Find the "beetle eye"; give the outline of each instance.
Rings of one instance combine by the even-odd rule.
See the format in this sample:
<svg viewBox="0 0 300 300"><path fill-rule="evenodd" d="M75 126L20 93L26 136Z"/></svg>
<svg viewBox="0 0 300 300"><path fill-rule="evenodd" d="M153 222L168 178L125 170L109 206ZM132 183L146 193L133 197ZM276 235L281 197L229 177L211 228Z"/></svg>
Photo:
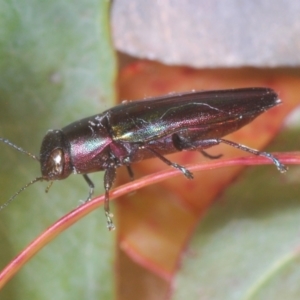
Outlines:
<svg viewBox="0 0 300 300"><path fill-rule="evenodd" d="M64 159L63 150L61 149L56 149L52 151L47 162L47 168L49 171L49 177L56 176L62 174L64 165Z"/></svg>

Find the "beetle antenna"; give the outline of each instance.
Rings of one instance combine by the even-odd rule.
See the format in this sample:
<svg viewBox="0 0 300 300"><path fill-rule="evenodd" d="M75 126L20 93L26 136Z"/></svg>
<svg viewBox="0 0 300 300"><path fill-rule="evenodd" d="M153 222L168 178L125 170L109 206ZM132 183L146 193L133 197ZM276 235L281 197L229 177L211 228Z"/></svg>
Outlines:
<svg viewBox="0 0 300 300"><path fill-rule="evenodd" d="M36 156L25 150L18 146L14 144L8 140L0 137L0 141L10 146L18 151L23 153L38 161L40 161L40 159Z"/></svg>
<svg viewBox="0 0 300 300"><path fill-rule="evenodd" d="M2 210L10 204L17 196L31 185L39 181L42 181L46 178L40 177L38 177L34 179L28 183L24 186L18 191L8 200L3 204L0 207L0 211Z"/></svg>
<svg viewBox="0 0 300 300"><path fill-rule="evenodd" d="M53 181L51 181L48 185L45 190L46 193L48 193L50 189L53 184Z"/></svg>

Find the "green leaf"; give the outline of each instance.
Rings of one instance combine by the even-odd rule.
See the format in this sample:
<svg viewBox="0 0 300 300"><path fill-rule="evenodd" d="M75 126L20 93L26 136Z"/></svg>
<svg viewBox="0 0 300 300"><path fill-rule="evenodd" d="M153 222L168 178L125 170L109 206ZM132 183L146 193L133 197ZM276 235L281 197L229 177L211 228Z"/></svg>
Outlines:
<svg viewBox="0 0 300 300"><path fill-rule="evenodd" d="M69 123L104 110L111 106L114 100L115 61L109 34L109 2L105 0L97 1L50 1L34 0L24 1L0 0L0 136L7 138L28 151L38 155L42 139L49 128L61 128ZM103 210L93 213L58 237L55 241L48 245L25 266L0 292L0 299L112 299L114 294L113 279L113 248L114 235L107 230ZM89 190L81 176L72 176L67 179L53 184L48 194L43 193L47 183L37 183L19 195L7 208L0 212L0 259L1 269L29 243L60 217L79 205L80 199L86 199ZM0 202L3 203L23 185L40 175L39 163L9 147L1 143L0 148ZM96 194L102 193L102 173L91 176L97 187Z"/></svg>
<svg viewBox="0 0 300 300"><path fill-rule="evenodd" d="M300 262L299 241L299 217L300 213L299 196L299 166L291 166L286 174L281 174L271 165L269 166L248 168L244 175L240 178L226 191L201 220L189 247L186 252L180 269L176 276L174 285L176 289L172 299L220 299L224 300L245 299L298 299L300 291L299 284L299 266ZM297 149L299 132L296 130L289 133L286 131L278 138L270 151L275 150L280 151Z"/></svg>

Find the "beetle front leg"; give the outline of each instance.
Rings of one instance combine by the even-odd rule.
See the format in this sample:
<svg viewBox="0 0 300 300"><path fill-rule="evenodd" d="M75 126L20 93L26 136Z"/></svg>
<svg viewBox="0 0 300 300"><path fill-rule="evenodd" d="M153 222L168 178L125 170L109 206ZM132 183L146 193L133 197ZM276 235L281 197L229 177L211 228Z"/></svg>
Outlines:
<svg viewBox="0 0 300 300"><path fill-rule="evenodd" d="M112 221L113 214L110 212L109 201L109 191L111 188L116 176L116 168L113 164L113 166L108 168L105 172L104 178L105 196L104 208L107 221L107 226L110 231L115 229L115 227ZM94 191L94 184L88 176L88 175L84 174L83 176L90 188L88 197L85 202L86 202L90 201L93 195Z"/></svg>
<svg viewBox="0 0 300 300"><path fill-rule="evenodd" d="M90 188L88 197L84 202L84 203L90 201L93 195L95 186L94 185L94 184L90 178L89 178L87 174L83 174L83 176L89 187Z"/></svg>
<svg viewBox="0 0 300 300"><path fill-rule="evenodd" d="M116 166L114 165L110 165L106 170L104 176L104 177L105 199L104 204L105 215L107 220L107 226L110 231L115 229L115 227L112 221L113 214L110 212L109 201L109 191L111 188L115 179L116 175Z"/></svg>

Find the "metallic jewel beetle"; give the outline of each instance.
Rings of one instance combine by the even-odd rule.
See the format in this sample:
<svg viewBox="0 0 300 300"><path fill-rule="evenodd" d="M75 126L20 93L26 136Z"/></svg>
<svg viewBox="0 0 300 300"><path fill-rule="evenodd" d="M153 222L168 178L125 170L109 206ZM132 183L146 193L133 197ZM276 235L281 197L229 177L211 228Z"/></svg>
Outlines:
<svg viewBox="0 0 300 300"><path fill-rule="evenodd" d="M192 173L184 167L168 160L165 155L180 151L193 151L197 150L209 158L216 158L220 156L212 156L205 152L204 149L223 143L253 154L266 157L274 163L279 171L286 172L286 167L277 160L272 154L253 149L222 138L224 136L242 127L267 110L281 103L277 95L271 88L245 88L239 89L195 92L179 94L171 94L163 97L151 98L139 101L123 103L96 115L75 122L59 130L49 130L42 142L39 158L29 153L5 139L0 138L1 141L22 152L26 153L40 162L42 176L31 181L0 207L0 211L21 192L30 185L38 181L51 181L64 179L71 174L82 174L89 186L89 195L87 200L91 199L95 187L87 174L92 172L105 171L104 177L105 199L105 213L109 230L114 229L112 218L109 208L109 192L116 176L116 169L123 165L127 167L130 177L134 177L130 165L145 159L156 157L165 163L179 170L189 179L193 178Z"/></svg>

